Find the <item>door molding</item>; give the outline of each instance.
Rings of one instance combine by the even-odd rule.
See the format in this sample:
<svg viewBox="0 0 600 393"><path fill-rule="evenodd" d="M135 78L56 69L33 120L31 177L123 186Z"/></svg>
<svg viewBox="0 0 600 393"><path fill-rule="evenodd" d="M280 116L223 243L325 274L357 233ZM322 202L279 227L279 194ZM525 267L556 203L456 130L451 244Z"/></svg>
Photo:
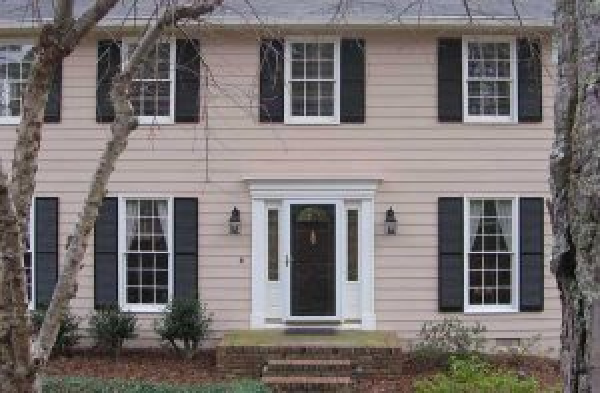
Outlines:
<svg viewBox="0 0 600 393"><path fill-rule="evenodd" d="M252 201L252 291L250 323L251 328L280 327L277 323L273 324L267 321L267 296L269 284L267 274L267 223L266 216L267 206L275 201L281 203L280 222L289 224L289 203L309 204L313 202L321 204L336 203L336 275L338 279L336 285L336 316L334 320L343 320L343 303L345 284L345 269L344 262L346 258L345 239L337 239L345 233L346 218L344 201L360 204L361 210L360 228L361 232L361 274L360 281L361 329L375 329L376 321L374 306L374 199L377 188L381 180L376 178L316 178L316 179L296 178L249 178L245 179ZM289 242L283 241L280 248L280 278L283 288L289 288L289 270L282 269L286 252L289 256ZM283 293L287 297L283 300L282 319L289 320L289 289ZM282 236L289 238L289 225L280 225ZM326 317L318 320L324 322L333 318ZM305 317L292 317L296 321ZM344 248L338 253L340 247Z"/></svg>

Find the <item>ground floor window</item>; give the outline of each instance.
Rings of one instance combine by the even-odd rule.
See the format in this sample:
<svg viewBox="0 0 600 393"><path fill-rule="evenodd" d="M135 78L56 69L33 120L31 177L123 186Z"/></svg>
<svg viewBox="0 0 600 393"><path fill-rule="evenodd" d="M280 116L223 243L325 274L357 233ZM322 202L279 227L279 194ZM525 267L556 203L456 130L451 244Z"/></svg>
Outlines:
<svg viewBox="0 0 600 393"><path fill-rule="evenodd" d="M124 215L125 224L120 234L120 243L123 249L122 258L121 300L126 308L151 311L165 305L170 301L172 292L172 262L173 258L172 239L172 200L168 198L123 198L121 202L121 214Z"/></svg>
<svg viewBox="0 0 600 393"><path fill-rule="evenodd" d="M467 308L484 311L496 309L508 309L516 307L517 273L516 239L518 239L516 220L516 204L513 199L469 198L466 204L466 233L466 277L465 286Z"/></svg>

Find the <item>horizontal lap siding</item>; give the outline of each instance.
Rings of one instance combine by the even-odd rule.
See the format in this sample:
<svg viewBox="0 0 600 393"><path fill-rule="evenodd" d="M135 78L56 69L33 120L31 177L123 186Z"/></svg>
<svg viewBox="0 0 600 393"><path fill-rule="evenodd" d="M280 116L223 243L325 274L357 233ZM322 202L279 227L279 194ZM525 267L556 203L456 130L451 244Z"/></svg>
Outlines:
<svg viewBox="0 0 600 393"><path fill-rule="evenodd" d="M251 275L251 204L243 178L264 175L322 174L335 175L363 174L384 178L376 197L376 244L375 297L378 328L400 331L404 336L414 337L423 320L443 318L437 311L437 197L475 193L493 193L547 196L547 158L552 141L552 80L544 70L544 123L523 125L439 124L437 118L436 34L401 32L356 33L367 40L366 124L305 127L261 124L257 121L258 75L258 43L255 38L213 33L202 44L204 56L215 77L204 97L208 107L208 131L204 123L140 128L135 133L108 186L110 193L147 193L199 198L199 292L215 315L216 329L245 328L249 326ZM41 156L38 195L60 196L60 249L63 253L65 235L72 227L97 159L109 133L108 126L95 124L95 41L89 41L65 61L62 123L45 127ZM551 346L557 342L560 316L554 279L547 268L545 274L545 312L504 315L468 315L465 320L485 320L491 337L531 337L539 331ZM87 315L93 306L93 253L87 253L78 296L72 303L78 314ZM242 211L242 236L227 236L226 221L234 204ZM399 219L398 236L382 236L384 213L391 204ZM13 126L0 127L0 154L5 160L12 156ZM152 314L141 317L144 337L150 337ZM550 253L550 227L546 218L546 266ZM550 45L544 45L544 57L550 59ZM208 150L204 142L208 132Z"/></svg>

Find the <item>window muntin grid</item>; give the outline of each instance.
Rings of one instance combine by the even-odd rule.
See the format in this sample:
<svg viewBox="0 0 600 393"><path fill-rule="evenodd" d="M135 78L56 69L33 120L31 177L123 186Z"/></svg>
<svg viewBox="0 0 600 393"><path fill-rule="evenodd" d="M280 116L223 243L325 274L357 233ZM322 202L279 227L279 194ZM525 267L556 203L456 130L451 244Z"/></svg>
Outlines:
<svg viewBox="0 0 600 393"><path fill-rule="evenodd" d="M0 119L20 119L22 107L22 92L30 72L33 56L32 45L15 44L0 45Z"/></svg>
<svg viewBox="0 0 600 393"><path fill-rule="evenodd" d="M483 41L471 40L466 43L465 55L466 91L466 112L467 118L478 119L503 119L508 120L512 119L515 110L514 89L515 82L514 78L516 62L513 41Z"/></svg>
<svg viewBox="0 0 600 393"><path fill-rule="evenodd" d="M125 204L126 213L125 254L125 303L131 305L166 305L169 300L169 262L171 257L170 232L169 201L165 199L126 199Z"/></svg>
<svg viewBox="0 0 600 393"><path fill-rule="evenodd" d="M514 240L516 235L513 231L514 226L513 201L505 199L470 199L468 206L468 226L467 297L469 306L510 306L514 304L514 263L515 259L514 248Z"/></svg>
<svg viewBox="0 0 600 393"><path fill-rule="evenodd" d="M131 93L131 100L135 115L140 117L142 120L150 122L153 120L170 119L172 115L174 73L173 54L173 44L170 42L158 42L140 65L132 80ZM137 46L135 43L126 43L124 52L127 57L131 56Z"/></svg>
<svg viewBox="0 0 600 393"><path fill-rule="evenodd" d="M336 68L339 61L336 51L336 42L291 42L289 50L290 58L288 63L290 68L289 75L289 89L290 115L294 118L335 119L337 100L336 94L337 76Z"/></svg>

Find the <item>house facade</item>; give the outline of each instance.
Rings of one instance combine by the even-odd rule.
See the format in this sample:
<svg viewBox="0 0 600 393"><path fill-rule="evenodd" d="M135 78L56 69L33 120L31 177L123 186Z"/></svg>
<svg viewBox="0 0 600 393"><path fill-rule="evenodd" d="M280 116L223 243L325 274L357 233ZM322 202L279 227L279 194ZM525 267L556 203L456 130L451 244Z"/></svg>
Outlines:
<svg viewBox="0 0 600 393"><path fill-rule="evenodd" d="M323 2L256 2L256 18L225 9L214 18L219 27L193 26L166 34L135 81L132 101L141 123L112 175L71 307L76 314L87 315L96 307L115 305L139 316L141 343L154 341L153 321L172 298L199 297L214 314L214 330L280 328L288 326L332 326L342 329L391 330L413 339L424 321L453 316L486 324L489 337L503 343L540 335L545 347L557 346L560 329L560 307L555 283L549 269L550 229L543 199L548 196L547 161L553 135L553 73L551 15L544 1L532 1L515 16L509 1L492 10L472 10L471 20L459 2L439 1L422 10L406 9L351 9L337 22ZM75 50L58 69L46 113L26 267L32 308L48 302L71 229L115 117L108 96L109 82L135 43L141 23L113 15ZM0 110L0 155L9 163L20 111L19 88L26 76L34 31L23 22L0 21L0 74L3 98Z"/></svg>

